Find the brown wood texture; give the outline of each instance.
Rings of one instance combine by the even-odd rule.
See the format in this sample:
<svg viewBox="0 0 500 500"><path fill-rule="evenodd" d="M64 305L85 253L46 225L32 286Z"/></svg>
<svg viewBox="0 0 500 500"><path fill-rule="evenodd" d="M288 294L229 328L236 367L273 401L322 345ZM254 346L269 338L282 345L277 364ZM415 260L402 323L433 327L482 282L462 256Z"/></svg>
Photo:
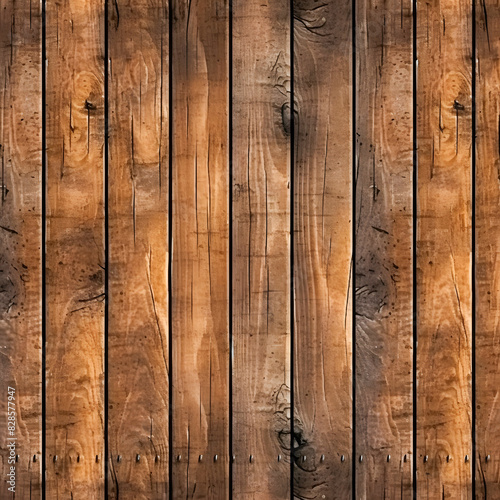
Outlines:
<svg viewBox="0 0 500 500"><path fill-rule="evenodd" d="M418 202L417 249L417 325L418 337L417 360L417 490L419 498L440 499L471 499L471 349L472 345L471 332L471 180L472 104L471 100L472 54L472 4L467 0L434 0L419 7L417 18L417 49L418 63L417 94Z"/></svg>
<svg viewBox="0 0 500 500"><path fill-rule="evenodd" d="M103 368L104 310L104 169L103 165L104 127L104 2L100 0L48 0L47 5L46 31L47 35L46 131L47 149L47 218L46 265L47 321L46 367L47 385L46 416L46 498L98 498L103 496L104 478L104 405L103 400L104 378Z"/></svg>
<svg viewBox="0 0 500 500"><path fill-rule="evenodd" d="M14 2L0 2L0 160L1 164L0 201L0 424L2 431L0 446L1 467L0 498L40 498L41 468L41 380L41 350L42 346L41 327L42 274L41 269L42 220L41 215L42 132L41 83L41 4L25 0ZM7 431L8 412L15 411L16 427L12 435ZM7 481L11 466L15 467L15 494ZM8 406L9 387L15 388L13 406ZM11 463L11 443L15 445L12 454L20 456L17 462Z"/></svg>
<svg viewBox="0 0 500 500"><path fill-rule="evenodd" d="M295 360L295 405L294 498L320 499L325 498L345 500L351 498L352 398L352 284L351 269L352 247L352 74L351 1L326 1L320 5L310 0L295 0L294 5L294 88L295 105L294 220Z"/></svg>
<svg viewBox="0 0 500 500"><path fill-rule="evenodd" d="M172 452L176 458L173 467L173 498L200 498L221 499L229 498L229 391L229 277L228 273L229 241L229 159L228 140L229 102L228 76L229 72L228 5L227 0L175 0L172 9L172 42L173 110L172 214L173 219L172 280L173 418Z"/></svg>
<svg viewBox="0 0 500 500"><path fill-rule="evenodd" d="M499 188L500 172L499 144L500 102L498 91L500 80L500 7L496 1L483 0L476 3L476 35L477 53L476 76L476 216L476 361L476 428L477 438L476 499L486 499L500 498L500 410L498 401L500 384L500 345L498 336L500 315L500 269L499 265L500 237L500 192Z"/></svg>
<svg viewBox="0 0 500 500"><path fill-rule="evenodd" d="M288 2L282 0L266 3L253 0L234 0L233 5L233 251L233 337L234 341L233 380L233 444L235 460L233 467L233 496L242 499L284 499L290 497L291 416L290 393L290 166L291 99L290 92L290 15Z"/></svg>
<svg viewBox="0 0 500 500"><path fill-rule="evenodd" d="M412 499L412 355L413 304L412 299L412 220L413 130L412 71L413 67L412 6L410 1L358 0L356 4L356 60L357 66L356 85L356 263L355 267L356 359L356 466L357 498Z"/></svg>
<svg viewBox="0 0 500 500"><path fill-rule="evenodd" d="M168 7L165 0L109 4L109 149L109 274L108 367L109 393L109 498L152 499L168 499L168 442L169 398L167 273L168 261L167 231L168 219Z"/></svg>

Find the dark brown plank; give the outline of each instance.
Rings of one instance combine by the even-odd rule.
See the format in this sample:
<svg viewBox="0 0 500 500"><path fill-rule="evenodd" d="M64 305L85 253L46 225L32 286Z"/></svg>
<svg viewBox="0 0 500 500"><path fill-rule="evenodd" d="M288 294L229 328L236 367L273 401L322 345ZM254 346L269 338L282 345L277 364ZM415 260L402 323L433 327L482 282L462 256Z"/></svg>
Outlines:
<svg viewBox="0 0 500 500"><path fill-rule="evenodd" d="M357 498L411 499L412 495L412 319L413 312L412 293L412 169L413 130L412 71L412 6L409 0L370 1L358 0L356 4L356 61L357 65L356 110L357 174L356 179L356 251L355 298L356 316L356 467Z"/></svg>
<svg viewBox="0 0 500 500"><path fill-rule="evenodd" d="M173 4L173 46L171 51L173 78L173 187L172 309L173 363L172 371L173 395L173 498L225 499L229 497L229 390L229 278L228 274L229 224L228 218L229 196L228 113L228 70L228 2L224 0L199 1L179 0Z"/></svg>
<svg viewBox="0 0 500 500"><path fill-rule="evenodd" d="M352 240L352 84L351 1L325 1L320 5L312 0L294 0L294 93L296 102L294 184L294 213L295 369L294 430L297 447L294 451L294 494L296 498L345 500L351 498L352 398L352 283L351 274Z"/></svg>
<svg viewBox="0 0 500 500"><path fill-rule="evenodd" d="M233 468L233 496L242 499L288 499L290 495L290 292L290 92L290 20L289 3L283 0L265 3L254 0L234 0L233 5L233 203L233 325L234 347L233 392L233 440L235 460Z"/></svg>
<svg viewBox="0 0 500 500"><path fill-rule="evenodd" d="M39 499L41 495L41 339L41 202L42 198L41 179L42 170L41 63L41 3L32 3L28 0L4 1L0 4L0 189L0 375L0 425L1 431L0 452L1 467L0 498L24 498ZM7 422L16 424L12 434ZM9 386L12 390L9 402ZM12 466L14 475L10 476Z"/></svg>
<svg viewBox="0 0 500 500"><path fill-rule="evenodd" d="M130 3L109 4L109 110L110 124L109 151L109 321L108 326L109 430L110 469L109 498L166 499L168 495L168 324L167 284L168 158L168 10L166 0L141 0Z"/></svg>
<svg viewBox="0 0 500 500"><path fill-rule="evenodd" d="M417 19L418 86L417 93L418 201L417 254L417 324L418 338L417 361L417 487L419 498L471 499L471 461L465 461L471 454L471 292L471 176L472 104L471 99L472 51L471 1L432 0L419 8Z"/></svg>
<svg viewBox="0 0 500 500"><path fill-rule="evenodd" d="M46 245L47 343L46 458L47 462L46 483L46 498L101 498L103 494L104 415L103 410L104 270L105 263L104 248L103 150L104 138L104 0L49 0L47 4L47 95L47 241Z"/></svg>

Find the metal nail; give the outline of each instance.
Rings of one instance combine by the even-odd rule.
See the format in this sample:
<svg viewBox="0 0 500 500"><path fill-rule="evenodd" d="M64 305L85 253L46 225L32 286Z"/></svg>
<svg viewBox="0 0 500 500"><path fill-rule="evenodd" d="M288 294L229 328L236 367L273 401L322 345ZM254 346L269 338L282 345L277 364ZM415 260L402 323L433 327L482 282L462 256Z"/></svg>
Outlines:
<svg viewBox="0 0 500 500"><path fill-rule="evenodd" d="M158 463L160 459L159 455L156 455L155 458L155 463Z"/></svg>
<svg viewBox="0 0 500 500"><path fill-rule="evenodd" d="M199 462L202 462L203 458L203 455L199 455Z"/></svg>
<svg viewBox="0 0 500 500"><path fill-rule="evenodd" d="M490 455L487 455L486 457L486 461L487 463L490 459L491 458Z"/></svg>
<svg viewBox="0 0 500 500"><path fill-rule="evenodd" d="M345 462L345 456L343 455L341 455L341 462Z"/></svg>
<svg viewBox="0 0 500 500"><path fill-rule="evenodd" d="M447 462L450 462L451 458L449 454L446 458Z"/></svg>
<svg viewBox="0 0 500 500"><path fill-rule="evenodd" d="M122 458L121 455L118 455L117 458L117 462L121 462Z"/></svg>
<svg viewBox="0 0 500 500"><path fill-rule="evenodd" d="M465 462L468 462L469 461L469 457L467 454L465 457Z"/></svg>
<svg viewBox="0 0 500 500"><path fill-rule="evenodd" d="M278 458L278 462L280 462L282 458L281 454L280 456L279 454L277 460Z"/></svg>
<svg viewBox="0 0 500 500"><path fill-rule="evenodd" d="M424 462L425 464L428 460L428 455L425 455L424 460Z"/></svg>
<svg viewBox="0 0 500 500"><path fill-rule="evenodd" d="M19 455L16 455L15 460L17 462L19 462Z"/></svg>
<svg viewBox="0 0 500 500"><path fill-rule="evenodd" d="M302 459L303 462L305 462L307 457L305 456L303 456Z"/></svg>
<svg viewBox="0 0 500 500"><path fill-rule="evenodd" d="M33 462L37 462L37 457L35 454L33 457Z"/></svg>
<svg viewBox="0 0 500 500"><path fill-rule="evenodd" d="M235 462L236 458L236 456L234 455L232 455L232 462Z"/></svg>
<svg viewBox="0 0 500 500"><path fill-rule="evenodd" d="M182 459L181 455L178 455L177 457L177 461L181 461L181 457Z"/></svg>
<svg viewBox="0 0 500 500"><path fill-rule="evenodd" d="M387 458L387 462L390 462L391 458L391 455L388 455Z"/></svg>
<svg viewBox="0 0 500 500"><path fill-rule="evenodd" d="M57 462L58 458L58 457L56 454L53 458L53 462Z"/></svg>
<svg viewBox="0 0 500 500"><path fill-rule="evenodd" d="M218 455L215 455L214 458L214 462L217 462L218 460Z"/></svg>
<svg viewBox="0 0 500 500"><path fill-rule="evenodd" d="M253 463L253 459L254 459L253 455L250 455L249 459L250 463Z"/></svg>
<svg viewBox="0 0 500 500"><path fill-rule="evenodd" d="M99 455L96 455L95 460L97 464L99 461Z"/></svg>
<svg viewBox="0 0 500 500"><path fill-rule="evenodd" d="M139 462L141 457L140 454L137 454L136 457L136 462Z"/></svg>
<svg viewBox="0 0 500 500"><path fill-rule="evenodd" d="M360 455L359 460L361 463L363 460L363 455Z"/></svg>

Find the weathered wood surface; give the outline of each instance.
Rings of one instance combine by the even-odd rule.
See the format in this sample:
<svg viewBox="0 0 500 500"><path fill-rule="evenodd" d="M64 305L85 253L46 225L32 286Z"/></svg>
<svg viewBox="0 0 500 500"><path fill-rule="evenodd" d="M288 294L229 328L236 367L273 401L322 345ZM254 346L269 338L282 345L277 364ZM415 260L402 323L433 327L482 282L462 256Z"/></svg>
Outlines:
<svg viewBox="0 0 500 500"><path fill-rule="evenodd" d="M168 251L167 243L168 207L168 10L166 0L144 1L129 3L109 4L109 161L109 274L108 370L109 388L109 498L164 499L168 498L168 328L167 277Z"/></svg>
<svg viewBox="0 0 500 500"><path fill-rule="evenodd" d="M499 265L500 239L500 191L499 187L500 173L499 131L500 103L498 92L500 84L500 7L496 1L484 0L476 3L476 34L477 54L476 77L476 219L476 365L476 428L477 438L476 499L500 498L500 410L498 401L500 384L500 345L498 336L500 315L500 269Z"/></svg>
<svg viewBox="0 0 500 500"><path fill-rule="evenodd" d="M202 1L176 0L173 5L172 18L173 40L171 49L173 80L173 186L172 310L173 362L172 373L174 414L172 452L175 458L173 466L173 498L203 498L220 499L229 498L229 399L228 395L229 363L229 282L228 267L229 233L229 176L228 123L229 119L228 2L224 0Z"/></svg>
<svg viewBox="0 0 500 500"><path fill-rule="evenodd" d="M352 115L351 74L352 48L350 27L352 14L350 1L316 3L310 0L294 0L294 82L295 110L294 214L295 366L295 407L294 498L320 499L325 498L346 500L351 497L352 379L352 286L351 269L352 247Z"/></svg>
<svg viewBox="0 0 500 500"><path fill-rule="evenodd" d="M23 0L15 2L1 1L0 6L0 164L1 171L0 194L0 420L0 448L1 466L0 499L23 498L40 499L41 495L41 383L42 379L41 362L42 339L41 334L41 224L42 125L41 90L41 4ZM8 386L15 388L14 407L17 427L13 436L7 433L8 401ZM17 463L9 464L10 453L8 436L16 438L14 454L20 455ZM15 466L15 494L8 490L7 475L11 465Z"/></svg>
<svg viewBox="0 0 500 500"><path fill-rule="evenodd" d="M412 53L412 6L409 0L372 1L358 0L356 4L356 152L356 230L355 301L356 323L356 445L357 466L356 471L356 498L412 499L412 282L412 174L413 170Z"/></svg>
<svg viewBox="0 0 500 500"><path fill-rule="evenodd" d="M47 236L46 249L47 337L46 358L47 380L46 423L46 498L99 498L103 496L104 476L103 346L104 332L104 201L103 197L104 93L104 0L64 0L47 2L47 92L46 96L47 128Z"/></svg>
<svg viewBox="0 0 500 500"><path fill-rule="evenodd" d="M417 199L418 206L417 247L417 324L418 338L417 361L417 490L419 497L434 499L471 499L471 331L471 176L472 104L471 100L472 48L471 1L434 0L419 7L417 18L417 53L418 59L417 120L418 174Z"/></svg>
<svg viewBox="0 0 500 500"><path fill-rule="evenodd" d="M233 444L235 459L233 466L233 496L242 499L290 499L291 412L290 401L290 157L291 108L290 87L290 20L289 3L283 0L265 3L254 0L233 0L233 7L233 239L233 333L234 343L233 388Z"/></svg>

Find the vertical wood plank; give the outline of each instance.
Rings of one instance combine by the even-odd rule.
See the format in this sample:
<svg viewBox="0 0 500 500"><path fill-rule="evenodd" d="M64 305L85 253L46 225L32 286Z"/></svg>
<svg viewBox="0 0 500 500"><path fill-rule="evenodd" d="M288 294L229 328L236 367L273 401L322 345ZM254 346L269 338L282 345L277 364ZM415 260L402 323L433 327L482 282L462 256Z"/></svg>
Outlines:
<svg viewBox="0 0 500 500"><path fill-rule="evenodd" d="M412 498L412 318L413 314L412 291L413 278L412 261L412 202L413 142L412 79L412 6L409 0L399 1L358 0L356 4L356 61L357 65L356 112L357 171L356 176L356 273L355 277L356 339L356 445L357 465L356 472L357 498Z"/></svg>
<svg viewBox="0 0 500 500"><path fill-rule="evenodd" d="M499 145L500 123L500 100L498 94L500 82L500 12L498 2L490 0L476 1L476 42L477 46L476 87L476 114L477 118L476 141L476 289L476 415L477 448L476 499L500 498L500 410L498 403L500 380L500 346L498 340L500 313L500 218L499 210L500 202L500 158Z"/></svg>
<svg viewBox="0 0 500 500"><path fill-rule="evenodd" d="M41 495L41 346L41 198L42 150L41 83L41 2L33 4L27 0L14 2L3 1L0 5L0 164L1 171L0 194L0 388L1 438L0 445L1 467L0 497L40 499ZM13 388L14 399L9 402L9 387ZM15 429L10 434L12 419L15 412ZM15 467L15 477L9 477L11 467ZM10 478L15 481L15 490L11 489Z"/></svg>
<svg viewBox="0 0 500 500"><path fill-rule="evenodd" d="M229 425L228 374L229 358L229 279L228 275L229 223L228 218L229 196L228 117L228 2L224 0L176 0L173 5L173 46L171 51L173 83L173 250L172 276L173 396L173 498L204 498L223 499L229 497L229 458L228 453Z"/></svg>
<svg viewBox="0 0 500 500"><path fill-rule="evenodd" d="M351 497L352 397L352 300L351 260L352 256L352 94L351 62L352 58L351 1L326 1L319 5L313 0L294 0L294 92L297 116L295 120L294 211L295 368L294 429L296 444L294 451L294 496L298 498L319 499L325 498L346 500Z"/></svg>
<svg viewBox="0 0 500 500"><path fill-rule="evenodd" d="M109 196L109 303L108 344L110 477L109 484L109 498L164 499L168 497L168 323L167 285L168 161L168 11L166 0L109 3L109 115L110 119Z"/></svg>
<svg viewBox="0 0 500 500"><path fill-rule="evenodd" d="M47 213L46 274L47 312L47 342L46 461L46 498L101 498L103 494L103 443L104 435L103 400L104 274L104 225L103 174L104 114L104 2L100 0L48 0L46 25L47 45Z"/></svg>
<svg viewBox="0 0 500 500"><path fill-rule="evenodd" d="M433 0L418 8L417 23L418 85L417 91L418 203L417 254L417 324L418 338L417 361L417 487L419 496L429 498L460 499L471 498L471 461L466 462L465 455L471 456L471 291L471 168L472 114L471 91L472 55L471 21L472 5L469 0Z"/></svg>
<svg viewBox="0 0 500 500"><path fill-rule="evenodd" d="M266 3L253 0L233 0L233 228L233 343L234 347L233 392L233 443L235 459L233 467L233 498L250 499L288 499L290 495L290 416L290 171L290 147L291 117L290 94L290 21L289 2L281 0Z"/></svg>

